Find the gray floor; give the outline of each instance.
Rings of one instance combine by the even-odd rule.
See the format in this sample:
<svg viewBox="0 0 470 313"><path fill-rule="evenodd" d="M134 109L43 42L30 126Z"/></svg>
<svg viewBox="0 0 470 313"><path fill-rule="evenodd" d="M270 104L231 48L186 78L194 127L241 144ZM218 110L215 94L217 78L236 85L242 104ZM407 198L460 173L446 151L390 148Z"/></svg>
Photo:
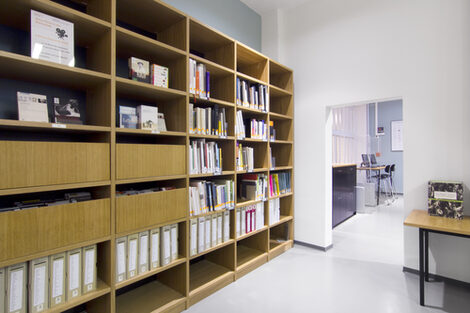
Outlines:
<svg viewBox="0 0 470 313"><path fill-rule="evenodd" d="M419 307L418 276L401 272L403 259L402 238L403 204L401 198L390 206L380 206L375 213L357 215L334 229L334 248L326 253L297 245L289 251L191 307L187 312L195 313L220 312L228 313L235 312L369 312L375 313L434 312L470 313L470 290L442 283L426 283L426 296L427 308Z"/></svg>

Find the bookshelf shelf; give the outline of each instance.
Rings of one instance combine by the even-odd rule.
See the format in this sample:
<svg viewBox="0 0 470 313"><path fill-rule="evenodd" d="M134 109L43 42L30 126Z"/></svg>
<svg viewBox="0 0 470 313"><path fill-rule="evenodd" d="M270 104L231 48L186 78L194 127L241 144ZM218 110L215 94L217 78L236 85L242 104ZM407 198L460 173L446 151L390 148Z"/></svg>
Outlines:
<svg viewBox="0 0 470 313"><path fill-rule="evenodd" d="M281 221L236 238L236 210L229 210L231 239L194 256L189 257L190 220L199 216L188 216L189 184L197 180L234 180L235 190L245 174L257 173L268 174L287 171L294 175L294 94L292 70L159 0L19 0L6 2L0 9L0 25L9 31L0 40L1 88L6 100L0 104L0 163L6 171L0 182L0 203L44 197L60 197L66 192L90 191L94 198L90 201L0 213L0 238L6 239L0 246L0 268L94 244L98 247L97 263L98 289L46 312L79 311L85 310L90 313L123 313L180 312L265 263L293 246L294 200L293 192L262 200L236 201L236 208L264 202L265 225L269 223L270 201L279 206ZM114 283L116 261L115 241L119 238L174 223L178 223L178 259L172 263L120 283ZM75 67L31 58L29 46L18 43L29 41L31 9L74 23ZM81 113L83 108L83 125L18 121L17 91L47 95L50 114L54 97L78 99ZM167 131L158 134L148 130L120 128L119 106L135 107L139 105L158 107L158 112L164 114ZM189 149L192 142L199 139L216 142L222 153L223 171L220 175L208 174L190 174ZM228 137L222 137L189 133L190 107L197 108L225 108ZM169 68L169 89L128 79L128 61L131 55ZM236 79L267 86L269 97L269 112L236 105ZM273 121L277 140L272 142L251 138L237 139L235 129L238 109L243 112L243 118ZM202 99L189 93L189 58L203 64L210 73L210 99ZM254 171L236 171L237 148L248 147L254 150ZM118 197L122 191L147 189L157 187L172 187L176 189ZM275 167L269 170L270 156L275 159Z"/></svg>
<svg viewBox="0 0 470 313"><path fill-rule="evenodd" d="M213 247L195 255L190 257L190 260L192 260L202 256L208 254L221 248L225 247L234 243L235 241L232 239L229 240ZM215 212L211 212L211 213L199 215L197 216L191 216L191 219L199 217L213 214ZM218 212L222 212L226 210L220 210L222 211L216 211Z"/></svg>
<svg viewBox="0 0 470 313"><path fill-rule="evenodd" d="M168 264L138 275L130 279L124 281L115 285L115 289L117 290L127 286L135 283L152 276L165 271L172 268L184 263L187 261L186 258L180 256L178 259Z"/></svg>
<svg viewBox="0 0 470 313"><path fill-rule="evenodd" d="M266 225L261 228L254 231L250 232L238 237L236 240L239 241L243 240L250 237L265 231L269 228Z"/></svg>
<svg viewBox="0 0 470 313"><path fill-rule="evenodd" d="M97 281L97 286L96 290L88 293L65 303L49 309L44 311L44 313L60 313L72 308L76 307L87 302L89 302L95 299L110 293L111 288L107 285L102 280L98 278Z"/></svg>

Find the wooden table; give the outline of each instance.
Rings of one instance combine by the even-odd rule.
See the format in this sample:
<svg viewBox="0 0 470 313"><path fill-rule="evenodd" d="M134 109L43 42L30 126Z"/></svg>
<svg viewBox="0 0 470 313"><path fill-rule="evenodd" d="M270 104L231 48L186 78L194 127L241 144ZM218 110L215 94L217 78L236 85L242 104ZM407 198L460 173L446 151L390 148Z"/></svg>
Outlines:
<svg viewBox="0 0 470 313"><path fill-rule="evenodd" d="M428 215L427 210L413 210L405 220L404 225L419 228L419 265L420 287L420 305L424 307L424 281L429 281L429 232L466 238L470 238L470 217L466 217L462 220L453 219L449 218L432 216Z"/></svg>
<svg viewBox="0 0 470 313"><path fill-rule="evenodd" d="M379 205L380 197L380 189L381 177L380 171L386 168L386 166L381 166L363 167L357 166L357 170L361 170L376 171L377 175L376 174L377 180L377 206Z"/></svg>

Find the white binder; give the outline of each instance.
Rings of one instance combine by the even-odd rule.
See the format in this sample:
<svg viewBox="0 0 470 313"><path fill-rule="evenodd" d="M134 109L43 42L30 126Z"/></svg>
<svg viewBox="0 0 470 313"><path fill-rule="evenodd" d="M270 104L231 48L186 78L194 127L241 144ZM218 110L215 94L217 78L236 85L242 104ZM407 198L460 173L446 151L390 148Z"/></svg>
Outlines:
<svg viewBox="0 0 470 313"><path fill-rule="evenodd" d="M205 238L205 248L206 250L211 248L212 247L211 244L211 216L206 216L205 221L205 232L204 230Z"/></svg>
<svg viewBox="0 0 470 313"><path fill-rule="evenodd" d="M201 252L205 251L205 217L199 217L198 220L198 253L203 253Z"/></svg>
<svg viewBox="0 0 470 313"><path fill-rule="evenodd" d="M139 274L147 272L149 269L149 233L148 231L144 231L139 233L139 268L138 270Z"/></svg>
<svg viewBox="0 0 470 313"><path fill-rule="evenodd" d="M0 313L5 313L4 308L5 310L5 279L5 268L0 268Z"/></svg>
<svg viewBox="0 0 470 313"><path fill-rule="evenodd" d="M236 211L236 237L239 237L241 234L241 208L237 208Z"/></svg>
<svg viewBox="0 0 470 313"><path fill-rule="evenodd" d="M82 265L83 269L82 286L82 295L96 290L97 278L97 247L96 245L93 245L82 248Z"/></svg>
<svg viewBox="0 0 470 313"><path fill-rule="evenodd" d="M198 224L198 220L196 219L191 219L190 222L190 256L196 255L198 252L198 238L197 234Z"/></svg>
<svg viewBox="0 0 470 313"><path fill-rule="evenodd" d="M223 242L225 242L229 240L230 238L230 213L229 211L225 211L224 213L223 211Z"/></svg>
<svg viewBox="0 0 470 313"><path fill-rule="evenodd" d="M27 263L22 263L14 265L7 267L6 302L6 306L5 308L7 313L27 313L26 302L26 295L27 291L26 289L27 267Z"/></svg>
<svg viewBox="0 0 470 313"><path fill-rule="evenodd" d="M169 224L166 226L162 227L161 234L161 246L160 244L161 250L161 263L163 267L171 262L171 236L170 232L171 228Z"/></svg>
<svg viewBox="0 0 470 313"><path fill-rule="evenodd" d="M223 213L217 213L217 244L221 244L223 241Z"/></svg>
<svg viewBox="0 0 470 313"><path fill-rule="evenodd" d="M115 257L116 263L116 282L119 283L124 281L128 278L126 273L127 269L127 237L122 237L117 239L116 240L116 259Z"/></svg>
<svg viewBox="0 0 470 313"><path fill-rule="evenodd" d="M150 266L151 270L159 267L160 265L160 228L158 228L150 230Z"/></svg>
<svg viewBox="0 0 470 313"><path fill-rule="evenodd" d="M66 297L65 291L66 287L66 257L65 253L58 253L60 254L53 255L49 257L49 277L50 283L49 289L50 299L49 304L51 308L52 308L66 302Z"/></svg>
<svg viewBox="0 0 470 313"><path fill-rule="evenodd" d="M129 279L136 276L138 272L137 264L138 262L138 241L139 237L138 234L131 234L133 235L128 235L127 240L128 241L127 248L127 279Z"/></svg>
<svg viewBox="0 0 470 313"><path fill-rule="evenodd" d="M240 209L240 217L241 215L240 224L241 222L240 236L245 235L246 233L246 207L244 207Z"/></svg>
<svg viewBox="0 0 470 313"><path fill-rule="evenodd" d="M49 261L48 257L37 259L29 262L29 312L34 313L42 312L47 310L49 301L48 291L49 287L49 276L48 272L49 268Z"/></svg>
<svg viewBox="0 0 470 313"><path fill-rule="evenodd" d="M170 261L172 262L178 259L178 224L173 224L171 225L170 226L170 230L171 250L171 257Z"/></svg>
<svg viewBox="0 0 470 313"><path fill-rule="evenodd" d="M211 217L211 246L213 247L217 245L217 214L212 214Z"/></svg>
<svg viewBox="0 0 470 313"><path fill-rule="evenodd" d="M81 248L72 250L66 252L67 268L66 266L67 272L66 274L67 280L66 286L67 290L67 302L74 298L81 296L81 284L82 286L81 280L82 268L81 264L82 258L81 252L82 252Z"/></svg>

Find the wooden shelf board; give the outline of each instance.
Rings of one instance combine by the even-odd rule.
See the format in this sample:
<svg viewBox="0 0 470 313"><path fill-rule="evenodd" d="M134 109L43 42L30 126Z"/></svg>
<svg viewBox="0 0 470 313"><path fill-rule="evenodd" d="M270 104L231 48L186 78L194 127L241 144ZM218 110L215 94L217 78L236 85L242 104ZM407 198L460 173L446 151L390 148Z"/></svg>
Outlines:
<svg viewBox="0 0 470 313"><path fill-rule="evenodd" d="M270 112L269 115L270 119L273 120L291 120L294 119L290 116L277 113L274 112Z"/></svg>
<svg viewBox="0 0 470 313"><path fill-rule="evenodd" d="M197 97L193 94L189 94L190 102L191 102L198 106L199 103L206 104L217 104L221 106L228 107L235 107L235 104L231 102L226 101L214 98L204 99Z"/></svg>
<svg viewBox="0 0 470 313"><path fill-rule="evenodd" d="M276 257L283 253L289 249L293 247L293 240L287 240L289 241L282 242L278 242L270 241L270 249L268 254L270 255L268 257L270 261L271 260Z"/></svg>
<svg viewBox="0 0 470 313"><path fill-rule="evenodd" d="M293 220L293 217L291 216L280 216L280 220L277 222L276 222L269 226L271 228L272 228L287 222Z"/></svg>
<svg viewBox="0 0 470 313"><path fill-rule="evenodd" d="M17 130L26 129L35 130L40 129L49 131L64 132L111 132L111 127L98 126L88 125L64 124L37 122L24 121L4 119L0 119L0 128L5 129L10 129Z"/></svg>
<svg viewBox="0 0 470 313"><path fill-rule="evenodd" d="M289 192L287 193L282 194L275 196L269 197L269 200L279 198L281 198L293 195L293 192Z"/></svg>
<svg viewBox="0 0 470 313"><path fill-rule="evenodd" d="M269 170L266 168L256 168L251 171L243 170L240 171L239 169L237 172L237 174L243 174L247 173L251 174L252 173L257 173L266 172Z"/></svg>
<svg viewBox="0 0 470 313"><path fill-rule="evenodd" d="M64 190L84 188L94 187L107 186L111 184L111 181L101 181L81 183L64 184L52 185L40 186L30 187L18 188L4 189L0 189L0 196L11 195L31 193L42 192L52 191L59 190Z"/></svg>
<svg viewBox="0 0 470 313"><path fill-rule="evenodd" d="M229 239L229 240L204 251L195 255L191 256L190 259L191 260L199 257L210 253L214 251L229 245L235 242L233 239ZM216 211L218 212L222 212L226 210L221 210L223 211ZM197 217L203 216L205 215L203 214L201 215L200 215ZM191 219L195 218L196 217L191 217ZM210 214L204 214L206 215L212 215ZM215 212L210 212L213 213Z"/></svg>
<svg viewBox="0 0 470 313"><path fill-rule="evenodd" d="M30 10L32 9L73 23L75 40L78 45L85 46L89 46L93 42L93 38L98 38L106 32L111 30L111 23L92 16L48 0L17 0L15 1L4 1L0 10L0 20L2 20L2 24L7 24L25 30L29 31L30 19Z"/></svg>
<svg viewBox="0 0 470 313"><path fill-rule="evenodd" d="M130 312L135 313L150 313L164 312L173 308L175 308L186 302L186 298L178 292L157 280L155 280L137 288L116 297L116 313L126 313Z"/></svg>
<svg viewBox="0 0 470 313"><path fill-rule="evenodd" d="M260 233L268 229L268 225L267 227L266 225L261 228L257 230L250 232L238 237L238 238L235 240L240 241L247 238Z"/></svg>
<svg viewBox="0 0 470 313"><path fill-rule="evenodd" d="M132 284L149 277L157 274L181 264L186 262L186 258L180 256L178 259L166 265L141 274L125 281L116 284L115 287L116 290Z"/></svg>
<svg viewBox="0 0 470 313"><path fill-rule="evenodd" d="M71 67L42 60L34 59L30 57L4 51L0 51L0 68L2 68L1 77L6 78L37 82L43 84L51 84L57 86L81 90L89 88L94 88L98 85L110 81L111 77L110 75L76 67Z"/></svg>
<svg viewBox="0 0 470 313"><path fill-rule="evenodd" d="M293 169L293 166L277 166L279 167L271 168L270 170L271 172L274 171L291 170Z"/></svg>
<svg viewBox="0 0 470 313"><path fill-rule="evenodd" d="M257 84L267 85L267 83L263 81L248 75L241 72L237 72L237 76L241 78L243 80L247 80L253 83L259 83Z"/></svg>
<svg viewBox="0 0 470 313"><path fill-rule="evenodd" d="M234 140L235 138L234 136L218 137L220 136L210 135L194 134L190 134L189 137L192 138L210 139L219 140Z"/></svg>
<svg viewBox="0 0 470 313"><path fill-rule="evenodd" d="M266 61L269 59L267 57L255 50L251 48L246 45L239 42L237 42L237 62L251 62L251 64L255 64L261 62Z"/></svg>
<svg viewBox="0 0 470 313"><path fill-rule="evenodd" d="M257 139L249 138L245 138L243 139L237 139L238 141L253 142L266 143L269 141L265 140Z"/></svg>
<svg viewBox="0 0 470 313"><path fill-rule="evenodd" d="M171 100L180 98L186 96L186 92L174 89L168 88L158 87L151 84L147 83L140 82L125 78L120 77L116 77L116 92L118 97L124 97L131 98L137 100L151 101L154 102L158 100Z"/></svg>
<svg viewBox="0 0 470 313"><path fill-rule="evenodd" d="M190 174L189 177L192 178L212 177L216 177L228 175L232 175L236 172L232 171L223 171L222 174L218 174L216 175L212 173L200 174Z"/></svg>
<svg viewBox="0 0 470 313"><path fill-rule="evenodd" d="M107 236L105 237L99 238L87 241L65 246L58 248L41 252L28 255L0 262L0 267L5 267L16 264L44 257L55 254L60 253L82 247L92 245L111 240L111 236Z"/></svg>
<svg viewBox="0 0 470 313"><path fill-rule="evenodd" d="M116 42L118 49L117 53L120 54L120 49L127 51L126 53L138 51L147 52L151 55L160 59L169 60L173 60L184 57L186 56L186 52L182 50L161 42L139 34L119 26L116 26Z"/></svg>
<svg viewBox="0 0 470 313"><path fill-rule="evenodd" d="M143 182L160 181L167 180L182 179L187 177L187 175L173 175L171 176L164 176L148 177L136 178L128 179L116 180L116 184L124 184L139 183Z"/></svg>
<svg viewBox="0 0 470 313"><path fill-rule="evenodd" d="M268 112L263 111L256 109L251 108L240 105L237 105L237 110L241 110L247 112L255 113L256 114L263 115L263 116L268 114Z"/></svg>
<svg viewBox="0 0 470 313"><path fill-rule="evenodd" d="M277 140L273 141L270 141L270 144L293 144L293 141L291 140Z"/></svg>
<svg viewBox="0 0 470 313"><path fill-rule="evenodd" d="M288 91L277 86L271 84L270 86L269 84L269 89L270 95L271 93L273 97L275 97L292 96L293 94L292 92Z"/></svg>
<svg viewBox="0 0 470 313"><path fill-rule="evenodd" d="M157 133L153 133L152 131L148 130L136 129L124 128L120 128L116 127L116 133L125 134L143 135L152 136L167 136L184 137L186 136L186 132L169 131Z"/></svg>
<svg viewBox="0 0 470 313"><path fill-rule="evenodd" d="M217 283L218 280L223 280L233 278L233 271L231 271L227 268L207 260L202 260L198 262L190 265L190 289L189 295L190 297L196 293L200 292L211 285Z"/></svg>
<svg viewBox="0 0 470 313"><path fill-rule="evenodd" d="M193 54L190 54L189 57L193 59L199 63L202 63L206 65L206 70L210 72L210 76L215 78L222 77L234 74L234 70L232 70L207 59L197 56Z"/></svg>
<svg viewBox="0 0 470 313"><path fill-rule="evenodd" d="M237 271L241 270L245 267L249 266L252 262L256 262L259 259L267 256L267 253L256 249L253 249L243 245L238 245L237 248Z"/></svg>
<svg viewBox="0 0 470 313"><path fill-rule="evenodd" d="M75 307L92 300L102 296L110 292L111 288L104 283L101 279L97 278L97 286L96 290L88 293L66 302L53 308L43 311L45 313L59 313Z"/></svg>
<svg viewBox="0 0 470 313"><path fill-rule="evenodd" d="M256 203L267 201L265 200L251 200L242 202L236 204L236 208L241 207L247 206L249 205L258 204Z"/></svg>

